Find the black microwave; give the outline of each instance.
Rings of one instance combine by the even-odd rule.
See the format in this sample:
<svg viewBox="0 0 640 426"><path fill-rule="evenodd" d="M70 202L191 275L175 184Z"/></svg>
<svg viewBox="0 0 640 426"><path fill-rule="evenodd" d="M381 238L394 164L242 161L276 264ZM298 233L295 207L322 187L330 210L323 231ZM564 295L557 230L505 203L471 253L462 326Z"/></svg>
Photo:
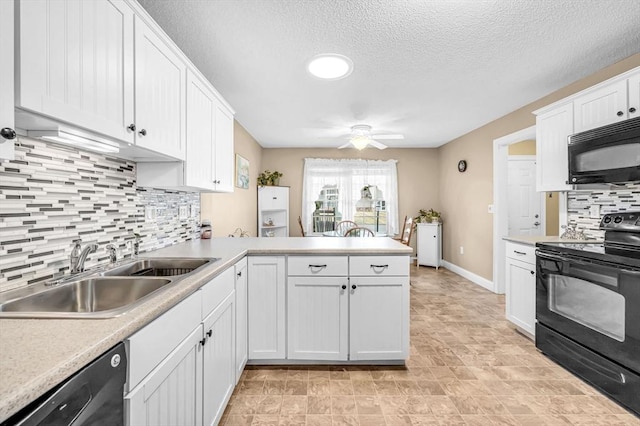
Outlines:
<svg viewBox="0 0 640 426"><path fill-rule="evenodd" d="M602 183L628 183L640 181L640 117L637 117L576 134L569 137L568 152L568 159L569 179L566 183L574 185Z"/></svg>

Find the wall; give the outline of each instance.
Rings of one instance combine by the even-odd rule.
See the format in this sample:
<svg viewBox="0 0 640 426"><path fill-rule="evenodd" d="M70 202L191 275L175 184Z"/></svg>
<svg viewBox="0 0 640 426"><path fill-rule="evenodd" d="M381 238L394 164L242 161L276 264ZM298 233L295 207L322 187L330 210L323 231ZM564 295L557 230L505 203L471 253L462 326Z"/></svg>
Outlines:
<svg viewBox="0 0 640 426"><path fill-rule="evenodd" d="M199 197L197 193L171 192L136 187L136 163L103 155L45 143L27 138L20 138L16 144L16 160L0 162L0 292L50 278L61 272L68 272L72 241L81 237L83 244L96 243L101 247L86 262L87 267L109 262L105 246L113 242L120 250L119 257L130 254L125 242L132 240L134 232L141 236L141 253L196 238L199 233ZM148 206L153 208L155 218L146 220L145 210ZM183 205L189 216L179 220L179 209Z"/></svg>
<svg viewBox="0 0 640 426"><path fill-rule="evenodd" d="M440 210L439 199L440 184L438 175L439 161L437 149L391 149L379 150L370 148L360 151L353 149L338 150L333 148L329 149L289 149L281 148L277 149L263 149L263 169L278 170L284 174L280 181L281 186L291 186L290 195L290 236L302 236L296 219L301 215L302 195L303 165L304 158L328 158L332 159L347 158L356 158L376 160L383 160L394 159L398 161L399 215L401 219L406 215L415 216L420 208ZM415 236L411 243L415 248ZM445 215L444 222L448 221Z"/></svg>
<svg viewBox="0 0 640 426"><path fill-rule="evenodd" d="M512 144L508 146L508 155L536 155L536 144L535 140L526 140L528 141L523 141Z"/></svg>
<svg viewBox="0 0 640 426"><path fill-rule="evenodd" d="M250 166L250 181L248 190L235 187L233 193L213 193L201 195L202 219L212 220L213 234L216 237L225 237L239 228L249 232L251 236L257 236L257 188L256 181L257 175L263 170L261 165L263 149L256 141L238 122L234 122L234 145L235 153L240 155L249 160Z"/></svg>
<svg viewBox="0 0 640 426"><path fill-rule="evenodd" d="M440 194L440 203L445 221L443 225L443 251L445 260L487 279L492 279L493 246L493 217L488 212L488 205L492 203L493 140L536 124L533 111L635 67L640 66L640 54L636 54L536 101L445 144L439 148L440 164L439 181L442 187ZM459 174L456 165L460 159L466 159L468 163L468 172ZM459 246L464 246L464 256L459 253Z"/></svg>

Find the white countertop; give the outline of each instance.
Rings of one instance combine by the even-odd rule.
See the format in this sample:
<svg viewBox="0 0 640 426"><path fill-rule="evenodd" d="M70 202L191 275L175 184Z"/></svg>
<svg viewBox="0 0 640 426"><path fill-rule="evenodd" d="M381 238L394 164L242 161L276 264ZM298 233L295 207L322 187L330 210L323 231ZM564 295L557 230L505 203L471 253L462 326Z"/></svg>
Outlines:
<svg viewBox="0 0 640 426"><path fill-rule="evenodd" d="M216 257L220 260L154 297L122 316L109 319L0 319L0 423L4 420L76 372L88 363L153 320L246 255L319 254L368 254L409 255L413 249L389 238L217 238L209 240L196 240L144 254L140 257Z"/></svg>
<svg viewBox="0 0 640 426"><path fill-rule="evenodd" d="M526 245L535 246L537 242L541 242L562 243L560 242L577 244L584 243L597 243L602 241L593 239L589 240L563 239L558 236L505 236L503 240Z"/></svg>

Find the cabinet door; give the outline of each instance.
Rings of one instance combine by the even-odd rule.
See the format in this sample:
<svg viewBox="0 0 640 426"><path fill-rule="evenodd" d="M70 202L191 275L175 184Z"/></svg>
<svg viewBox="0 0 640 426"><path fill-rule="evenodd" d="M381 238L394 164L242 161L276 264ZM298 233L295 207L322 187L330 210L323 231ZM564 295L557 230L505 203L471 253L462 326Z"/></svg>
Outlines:
<svg viewBox="0 0 640 426"><path fill-rule="evenodd" d="M440 267L441 248L440 226L428 224L417 224L417 246L418 264L421 265Z"/></svg>
<svg viewBox="0 0 640 426"><path fill-rule="evenodd" d="M266 187L259 187L259 209L263 211L286 210L289 208L289 188L285 187Z"/></svg>
<svg viewBox="0 0 640 426"><path fill-rule="evenodd" d="M186 84L186 66L164 41L136 15L135 20L135 120L137 128L136 144L140 146L180 160L185 160L186 142L186 98L185 94Z"/></svg>
<svg viewBox="0 0 640 426"><path fill-rule="evenodd" d="M125 396L126 424L132 426L151 426L175 424L184 425L202 425L202 356L203 348L200 342L202 338L202 326L198 325L196 329L135 388Z"/></svg>
<svg viewBox="0 0 640 426"><path fill-rule="evenodd" d="M513 259L507 258L506 263L506 316L508 320L532 335L535 335L535 305L536 301L535 286L535 265Z"/></svg>
<svg viewBox="0 0 640 426"><path fill-rule="evenodd" d="M231 294L203 321L205 337L205 342L203 350L203 405L203 422L205 426L217 425L223 413L235 386L235 319L234 304L235 294Z"/></svg>
<svg viewBox="0 0 640 426"><path fill-rule="evenodd" d="M0 75L0 110L0 129L6 128L15 131L14 106L14 69L13 65L14 61L14 2L10 1L0 1L0 14L3 18L3 22L0 26L0 57L3 58L3 65ZM15 139L6 139L0 135L0 160L4 159L11 160L15 159Z"/></svg>
<svg viewBox="0 0 640 426"><path fill-rule="evenodd" d="M248 260L248 338L249 360L270 359L285 359L286 354L285 339L285 257L267 257L251 256Z"/></svg>
<svg viewBox="0 0 640 426"><path fill-rule="evenodd" d="M236 336L236 359L235 363L236 379L236 384L239 381L248 359L247 320L248 322L247 311L247 282L248 284L247 262L246 258L235 264L235 275L236 273L235 286Z"/></svg>
<svg viewBox="0 0 640 426"><path fill-rule="evenodd" d="M321 360L346 361L348 353L348 277L303 277L288 277L288 351L287 358L299 360Z"/></svg>
<svg viewBox="0 0 640 426"><path fill-rule="evenodd" d="M349 329L350 349L350 360L403 360L408 357L409 343L409 277L350 277L350 325Z"/></svg>
<svg viewBox="0 0 640 426"><path fill-rule="evenodd" d="M623 80L590 92L574 100L574 112L575 116L574 131L576 133L588 130L623 120L627 118L627 81Z"/></svg>
<svg viewBox="0 0 640 426"><path fill-rule="evenodd" d="M628 118L640 117L640 70L634 74L628 79Z"/></svg>
<svg viewBox="0 0 640 426"><path fill-rule="evenodd" d="M215 190L218 192L233 192L234 184L234 121L233 114L218 102L215 111L215 139L214 168Z"/></svg>
<svg viewBox="0 0 640 426"><path fill-rule="evenodd" d="M19 39L18 66L20 77L17 87L16 105L127 142L134 142L134 135L126 128L134 122L133 99L133 12L123 0L96 0L92 1L70 0L26 0L19 2Z"/></svg>
<svg viewBox="0 0 640 426"><path fill-rule="evenodd" d="M573 104L570 103L536 117L536 167L537 191L565 191L570 190L571 186L566 184L568 177L568 138L573 132Z"/></svg>
<svg viewBox="0 0 640 426"><path fill-rule="evenodd" d="M212 191L215 187L213 176L213 165L212 160L215 138L215 116L216 100L214 95L209 89L206 84L191 72L187 72L187 140L186 157L184 170L186 186L199 188Z"/></svg>

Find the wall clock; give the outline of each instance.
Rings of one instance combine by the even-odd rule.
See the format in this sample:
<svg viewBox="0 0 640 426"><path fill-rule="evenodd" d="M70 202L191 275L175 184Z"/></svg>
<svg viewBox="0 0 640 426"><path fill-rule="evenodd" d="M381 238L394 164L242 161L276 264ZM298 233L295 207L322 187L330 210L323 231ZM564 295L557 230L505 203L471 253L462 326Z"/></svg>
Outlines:
<svg viewBox="0 0 640 426"><path fill-rule="evenodd" d="M467 168L467 164L466 160L460 160L458 163L458 171L461 172L465 172Z"/></svg>

